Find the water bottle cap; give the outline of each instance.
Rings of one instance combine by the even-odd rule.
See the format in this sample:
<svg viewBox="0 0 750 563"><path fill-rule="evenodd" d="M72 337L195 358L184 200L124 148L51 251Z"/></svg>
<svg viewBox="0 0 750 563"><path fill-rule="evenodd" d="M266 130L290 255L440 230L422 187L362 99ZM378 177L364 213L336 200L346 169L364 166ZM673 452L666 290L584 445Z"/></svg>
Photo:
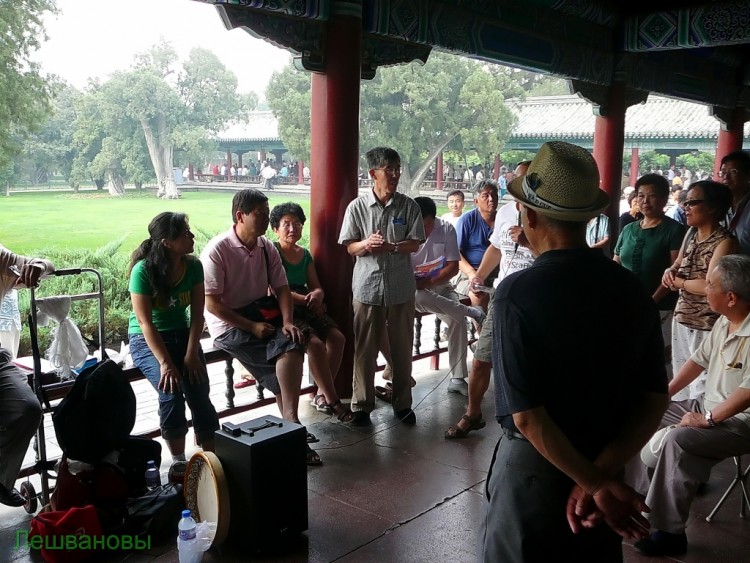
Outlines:
<svg viewBox="0 0 750 563"><path fill-rule="evenodd" d="M147 462L147 466L155 466L155 461L153 460L151 460Z"/></svg>
<svg viewBox="0 0 750 563"><path fill-rule="evenodd" d="M190 518L191 516L191 511L187 509L186 509L182 511L182 518Z"/></svg>

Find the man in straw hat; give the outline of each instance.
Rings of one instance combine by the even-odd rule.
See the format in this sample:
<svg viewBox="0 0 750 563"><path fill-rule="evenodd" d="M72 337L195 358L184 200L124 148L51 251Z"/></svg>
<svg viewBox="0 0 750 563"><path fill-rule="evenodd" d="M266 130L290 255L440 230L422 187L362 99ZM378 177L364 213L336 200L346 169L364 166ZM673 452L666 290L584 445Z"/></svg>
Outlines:
<svg viewBox="0 0 750 563"><path fill-rule="evenodd" d="M521 205L521 220L525 236L539 255L532 266L503 279L494 298L493 357L497 419L504 430L496 448L486 484L487 514L482 539L484 561L552 561L564 554L573 560L622 561L621 538L639 539L648 535L648 523L640 512L649 510L640 496L618 479L625 463L639 451L656 429L667 404L667 384L658 309L637 278L586 244L586 223L607 208L608 196L600 190L598 168L588 151L564 142L544 143L524 176L513 181L508 190ZM612 360L629 356L629 364Z"/></svg>

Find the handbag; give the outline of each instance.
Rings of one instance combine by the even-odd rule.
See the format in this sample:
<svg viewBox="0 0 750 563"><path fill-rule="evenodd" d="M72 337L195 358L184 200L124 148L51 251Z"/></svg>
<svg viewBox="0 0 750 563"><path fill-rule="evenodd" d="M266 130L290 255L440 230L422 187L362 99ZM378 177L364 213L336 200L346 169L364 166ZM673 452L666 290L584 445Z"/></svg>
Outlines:
<svg viewBox="0 0 750 563"><path fill-rule="evenodd" d="M237 310L238 313L249 320L256 322L263 322L268 323L277 328L281 327L283 323L283 318L277 298L273 295L266 295L255 300L249 304ZM262 248L265 260L265 264L268 284L270 285L270 277L268 253L264 245Z"/></svg>
<svg viewBox="0 0 750 563"><path fill-rule="evenodd" d="M177 528L185 502L182 485L169 483L156 488L150 491L143 496L129 500L127 508L127 522L134 527L134 533L145 533L157 540L162 539L174 534Z"/></svg>
<svg viewBox="0 0 750 563"><path fill-rule="evenodd" d="M92 504L82 507L74 507L67 510L44 512L39 513L32 519L29 534L29 540L37 536L42 537L41 548L42 559L49 563L82 561L93 558L97 553L93 549L95 545L94 538L101 539L102 529L96 509ZM72 546L70 538L75 540ZM59 549L60 544L66 549Z"/></svg>

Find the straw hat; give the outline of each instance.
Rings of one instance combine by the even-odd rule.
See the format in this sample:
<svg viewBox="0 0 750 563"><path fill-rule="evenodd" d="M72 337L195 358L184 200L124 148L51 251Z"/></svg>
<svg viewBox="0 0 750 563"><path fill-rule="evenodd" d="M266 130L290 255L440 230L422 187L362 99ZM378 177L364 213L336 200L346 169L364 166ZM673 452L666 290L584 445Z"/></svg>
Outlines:
<svg viewBox="0 0 750 563"><path fill-rule="evenodd" d="M599 188L599 172L596 164L589 152L578 146L563 142L555 141L543 144L531 163L525 176L517 177L508 187L508 191L524 205L542 214L561 221L584 222L599 215L608 206L609 196Z"/></svg>

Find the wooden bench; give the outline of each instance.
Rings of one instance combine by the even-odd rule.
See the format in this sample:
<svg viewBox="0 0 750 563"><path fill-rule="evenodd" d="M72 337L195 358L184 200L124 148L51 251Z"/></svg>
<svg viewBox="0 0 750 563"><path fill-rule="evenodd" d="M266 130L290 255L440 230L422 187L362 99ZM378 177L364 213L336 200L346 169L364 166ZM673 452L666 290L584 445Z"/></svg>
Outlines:
<svg viewBox="0 0 750 563"><path fill-rule="evenodd" d="M441 329L442 323L435 313L423 313L416 311L415 316L414 337L412 362L427 358L431 358L430 367L433 370L440 370L440 355L448 350L448 342L441 342ZM423 352L422 349L421 336L423 324L423 318L435 315L434 322L433 348ZM477 339L475 327L473 323L469 323L468 345L475 343ZM459 301L465 305L471 305L470 298L463 298ZM385 370L385 365L378 364L375 372Z"/></svg>

